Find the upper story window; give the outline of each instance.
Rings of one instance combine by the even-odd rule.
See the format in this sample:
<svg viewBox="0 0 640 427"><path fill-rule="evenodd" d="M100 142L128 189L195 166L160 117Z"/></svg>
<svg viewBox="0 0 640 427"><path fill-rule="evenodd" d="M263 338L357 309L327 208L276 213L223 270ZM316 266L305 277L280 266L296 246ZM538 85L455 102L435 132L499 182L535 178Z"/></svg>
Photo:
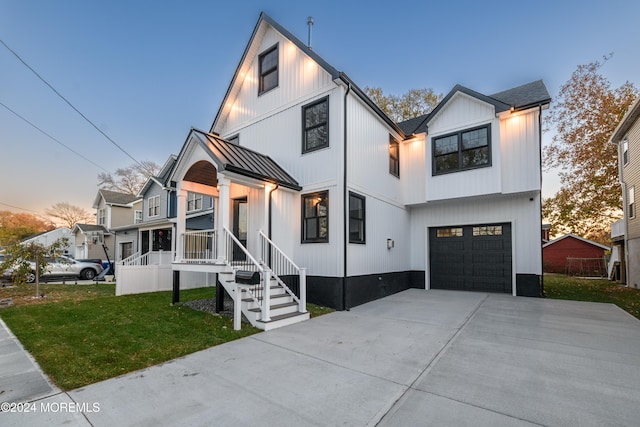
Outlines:
<svg viewBox="0 0 640 427"><path fill-rule="evenodd" d="M399 155L400 157L399 143L396 139L389 135L389 173L397 177L401 176L400 175L400 162Z"/></svg>
<svg viewBox="0 0 640 427"><path fill-rule="evenodd" d="M635 217L635 186L634 188L633 186L628 188L628 195L627 199L628 209L627 215L628 213L628 218L631 219Z"/></svg>
<svg viewBox="0 0 640 427"><path fill-rule="evenodd" d="M302 107L303 137L303 143L302 152L305 153L327 147L329 146L329 130L328 126L329 116L329 97L324 98Z"/></svg>
<svg viewBox="0 0 640 427"><path fill-rule="evenodd" d="M623 165L624 165L628 164L629 160L628 150L629 146L628 139L626 136L623 140Z"/></svg>
<svg viewBox="0 0 640 427"><path fill-rule="evenodd" d="M137 224L142 223L143 219L142 210L135 210L134 213L134 224Z"/></svg>
<svg viewBox="0 0 640 427"><path fill-rule="evenodd" d="M365 197L351 192L349 194L349 242L362 244L366 243L365 224Z"/></svg>
<svg viewBox="0 0 640 427"><path fill-rule="evenodd" d="M491 146L490 123L485 126L464 130L438 137L433 139L433 175L441 174L483 167L491 166Z"/></svg>
<svg viewBox="0 0 640 427"><path fill-rule="evenodd" d="M196 210L201 210L203 205L203 196L200 194L189 192L187 194L187 212L198 211Z"/></svg>
<svg viewBox="0 0 640 427"><path fill-rule="evenodd" d="M258 61L259 63L259 95L268 91L278 86L278 46L277 44L259 55Z"/></svg>
<svg viewBox="0 0 640 427"><path fill-rule="evenodd" d="M328 191L307 194L302 196L302 243L311 243L328 242Z"/></svg>
<svg viewBox="0 0 640 427"><path fill-rule="evenodd" d="M98 210L98 225L105 225L106 223L106 212L105 208L102 208Z"/></svg>
<svg viewBox="0 0 640 427"><path fill-rule="evenodd" d="M159 216L160 214L160 196L158 195L159 196L154 196L149 198L148 201L148 216L151 217Z"/></svg>

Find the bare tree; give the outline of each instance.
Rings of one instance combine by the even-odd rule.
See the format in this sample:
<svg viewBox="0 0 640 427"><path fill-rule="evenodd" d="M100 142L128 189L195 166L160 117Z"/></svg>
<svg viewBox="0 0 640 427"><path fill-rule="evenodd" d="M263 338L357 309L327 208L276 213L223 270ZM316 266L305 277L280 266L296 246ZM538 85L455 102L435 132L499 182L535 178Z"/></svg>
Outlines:
<svg viewBox="0 0 640 427"><path fill-rule="evenodd" d="M60 221L65 227L72 228L79 223L88 223L93 221L93 215L84 209L78 206L72 205L67 202L60 202L53 205L49 208L45 210L45 214L51 218L53 222L59 223Z"/></svg>
<svg viewBox="0 0 640 427"><path fill-rule="evenodd" d="M108 173L98 173L99 187L101 188L134 195L137 195L149 177L156 175L162 167L152 161L143 161L140 163L135 163L124 168L117 168L114 174Z"/></svg>

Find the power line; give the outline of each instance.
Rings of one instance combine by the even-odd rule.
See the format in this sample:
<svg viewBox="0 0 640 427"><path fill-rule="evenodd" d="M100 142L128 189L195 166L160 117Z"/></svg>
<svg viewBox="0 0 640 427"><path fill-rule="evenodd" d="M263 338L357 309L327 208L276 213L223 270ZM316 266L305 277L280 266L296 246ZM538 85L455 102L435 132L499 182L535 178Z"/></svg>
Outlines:
<svg viewBox="0 0 640 427"><path fill-rule="evenodd" d="M0 101L0 105L2 106L34 128L54 141L70 151L88 162L101 169L107 173L110 173L106 169L79 153L74 150L60 141L43 130L12 109Z"/></svg>
<svg viewBox="0 0 640 427"><path fill-rule="evenodd" d="M108 140L116 147L136 163L139 164L141 163L119 145L96 125L79 110L68 100L60 93L29 65L13 50L0 38L0 42L7 49L22 63L31 71L59 97L66 103L94 128Z"/></svg>
<svg viewBox="0 0 640 427"><path fill-rule="evenodd" d="M32 212L38 214L40 214L41 213L30 209L28 209L24 208L1 202L0 201L0 205L1 205L17 209Z"/></svg>

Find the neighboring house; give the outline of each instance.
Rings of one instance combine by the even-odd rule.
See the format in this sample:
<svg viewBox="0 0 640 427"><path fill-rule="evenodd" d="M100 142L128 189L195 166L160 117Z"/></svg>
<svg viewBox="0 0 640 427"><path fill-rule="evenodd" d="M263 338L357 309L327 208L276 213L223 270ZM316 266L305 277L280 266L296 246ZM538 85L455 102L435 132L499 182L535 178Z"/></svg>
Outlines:
<svg viewBox="0 0 640 427"><path fill-rule="evenodd" d="M190 130L169 179L176 184L177 200L175 277L177 286L184 271L209 271L231 276L237 268L259 271L264 281L276 274L284 282L299 274L301 286L295 297L304 300L305 289L310 301L341 309L346 309L412 287L502 292L512 295L539 296L542 265L540 236L541 214L541 115L551 99L542 81L537 81L488 96L459 85L454 87L430 114L397 124L388 118L345 73L338 71L266 14L261 14L209 132ZM188 233L186 208L190 191L214 197L215 229L201 254L191 248L201 242ZM277 273L277 261L286 259L307 270ZM258 316L270 320L268 298L256 296ZM230 294L252 293L228 278ZM260 291L268 295L268 285Z"/></svg>
<svg viewBox="0 0 640 427"><path fill-rule="evenodd" d="M614 252L619 254L621 269L620 280L629 286L635 288L640 287L640 220L635 202L636 189L640 189L640 98L638 98L630 108L614 132L609 142L617 144L618 150L619 178L622 186L623 206L624 218L612 225L612 242L614 246Z"/></svg>
<svg viewBox="0 0 640 427"><path fill-rule="evenodd" d="M573 234L567 234L543 244L544 272L556 273L560 273L564 274L573 272L577 273L579 270L590 269L595 270L596 266L601 273L605 268L605 252L610 250L609 247Z"/></svg>
<svg viewBox="0 0 640 427"><path fill-rule="evenodd" d="M72 230L75 242L75 250L74 257L77 259L99 259L104 260L108 258L113 261L112 255L105 248L106 244L110 242L107 240L111 237L106 228L102 225L90 224L76 224Z"/></svg>
<svg viewBox="0 0 640 427"><path fill-rule="evenodd" d="M551 224L542 224L541 233L542 244L548 243L551 240L550 235Z"/></svg>
<svg viewBox="0 0 640 427"><path fill-rule="evenodd" d="M68 243L66 247L62 248L65 255L71 255L75 247L75 236L72 232L72 230L67 227L61 227L53 230L46 231L24 239L19 243L24 244L35 243L43 245L46 248L58 240L64 238L68 239Z"/></svg>
<svg viewBox="0 0 640 427"><path fill-rule="evenodd" d="M74 233L76 237L76 258L108 258L112 261L116 258L118 249L115 240L116 233L111 230L126 230L135 224L138 213L142 208L142 199L137 196L103 189L99 189L92 208L96 209L96 227L87 227L87 223L79 227L74 227ZM98 245L99 249L90 247ZM90 253L95 254L90 257Z"/></svg>

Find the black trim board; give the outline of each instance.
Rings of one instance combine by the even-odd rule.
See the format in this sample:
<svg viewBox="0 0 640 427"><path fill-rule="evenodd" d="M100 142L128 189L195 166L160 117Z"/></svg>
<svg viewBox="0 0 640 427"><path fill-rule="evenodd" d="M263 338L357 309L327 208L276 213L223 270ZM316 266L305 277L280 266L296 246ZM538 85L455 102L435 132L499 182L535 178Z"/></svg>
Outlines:
<svg viewBox="0 0 640 427"><path fill-rule="evenodd" d="M339 310L344 310L412 288L425 289L425 271L405 271L398 272L346 277L345 292L345 299L343 303L343 277L307 276L307 298L309 302L333 308Z"/></svg>

